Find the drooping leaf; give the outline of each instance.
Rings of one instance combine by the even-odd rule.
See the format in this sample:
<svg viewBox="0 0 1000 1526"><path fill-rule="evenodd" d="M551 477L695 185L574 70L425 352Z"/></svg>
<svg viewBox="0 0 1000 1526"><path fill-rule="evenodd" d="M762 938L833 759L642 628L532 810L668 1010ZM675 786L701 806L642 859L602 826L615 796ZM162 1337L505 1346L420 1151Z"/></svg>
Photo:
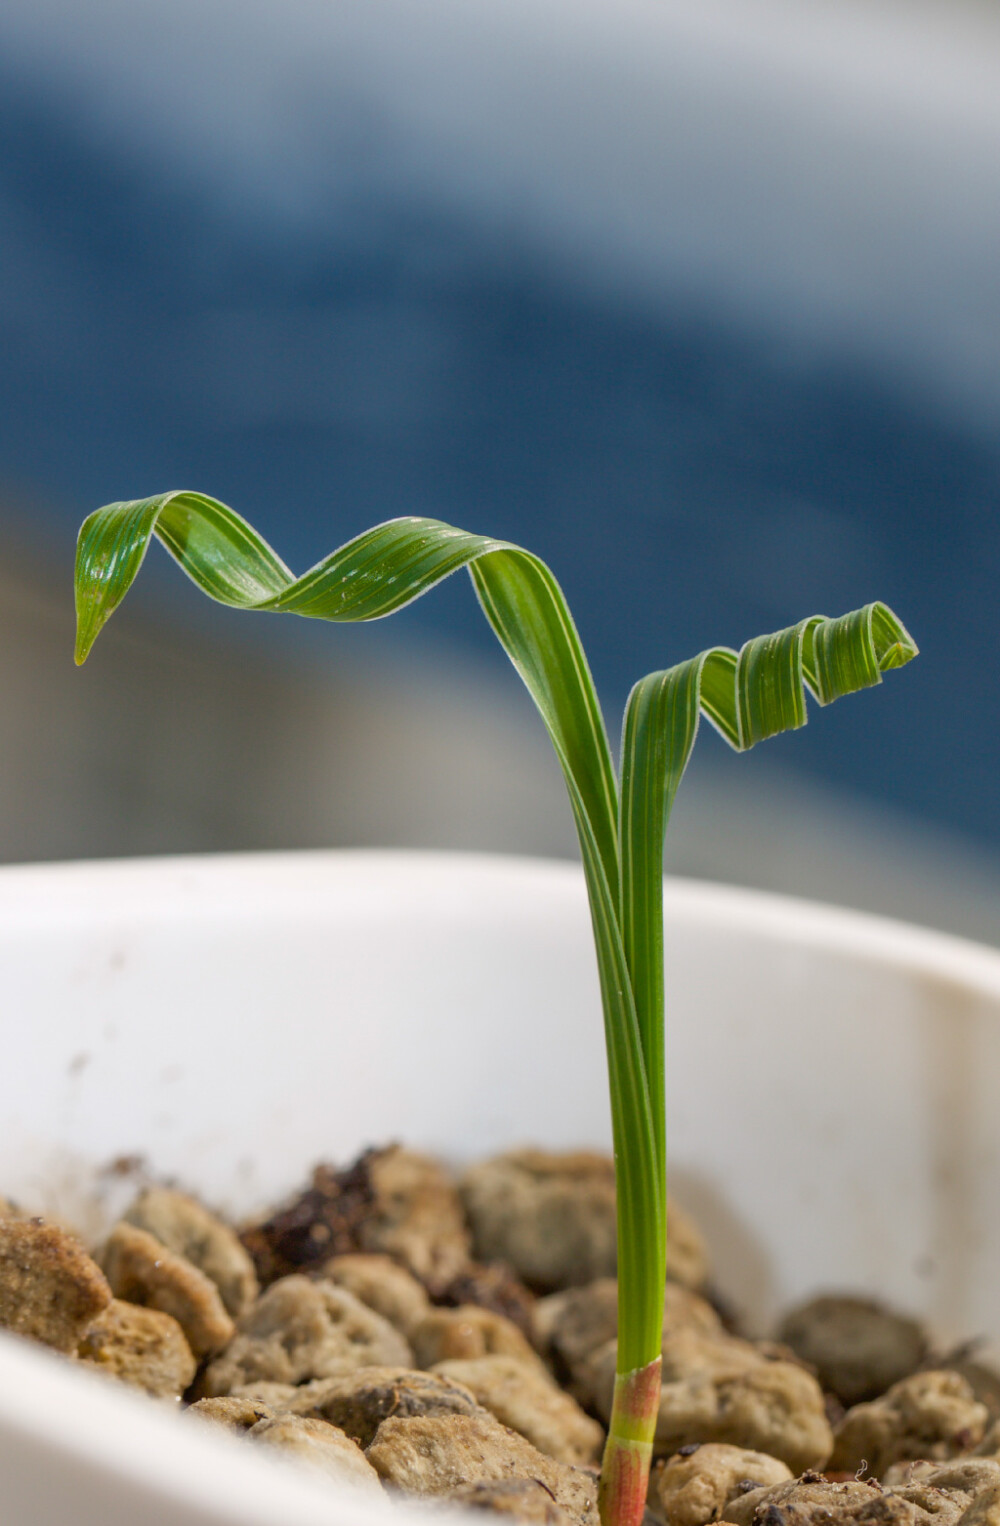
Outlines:
<svg viewBox="0 0 1000 1526"><path fill-rule="evenodd" d="M409 517L383 523L354 538L297 579L248 523L228 507L199 493L175 492L140 501L111 504L91 514L80 529L76 561L77 663L84 661L102 627L124 597L140 569L151 538L158 538L194 583L213 599L244 610L291 613L334 622L369 621L394 613L461 568L467 567L486 617L528 689L545 724L563 770L576 823L588 888L605 1018L620 1217L619 1249L623 1283L638 1290L637 1300L658 1329L662 1296L646 1246L651 1231L659 1245L664 1242L663 1207L650 1208L650 1183L662 1181L662 1166L655 1157L656 1132L650 1112L649 1090L618 919L617 787L604 723L586 658L561 589L545 563L521 548L428 519Z"/></svg>

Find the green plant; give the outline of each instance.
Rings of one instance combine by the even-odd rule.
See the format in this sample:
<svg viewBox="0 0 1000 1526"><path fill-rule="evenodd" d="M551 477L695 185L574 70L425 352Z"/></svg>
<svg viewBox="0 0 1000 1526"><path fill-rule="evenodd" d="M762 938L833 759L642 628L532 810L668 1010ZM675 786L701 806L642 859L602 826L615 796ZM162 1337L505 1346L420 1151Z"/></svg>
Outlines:
<svg viewBox="0 0 1000 1526"><path fill-rule="evenodd" d="M638 1526L642 1516L658 1404L666 1251L666 1201L662 859L666 825L703 713L737 751L806 722L805 686L821 704L881 681L882 672L910 661L918 649L892 611L878 602L834 620L816 616L747 643L739 653L720 647L639 681L627 701L622 738L620 797L605 726L583 649L559 586L545 563L521 548L426 519L404 518L379 525L346 544L297 580L248 523L221 503L199 494L180 492L103 507L83 522L76 562L77 662L83 662L103 625L128 591L154 534L206 595L235 607L337 621L367 621L391 614L458 569L467 568L484 613L534 699L562 766L575 818L590 901L604 1014L611 1096L618 1210L619 1330L616 1388L599 1492L604 1526Z"/></svg>

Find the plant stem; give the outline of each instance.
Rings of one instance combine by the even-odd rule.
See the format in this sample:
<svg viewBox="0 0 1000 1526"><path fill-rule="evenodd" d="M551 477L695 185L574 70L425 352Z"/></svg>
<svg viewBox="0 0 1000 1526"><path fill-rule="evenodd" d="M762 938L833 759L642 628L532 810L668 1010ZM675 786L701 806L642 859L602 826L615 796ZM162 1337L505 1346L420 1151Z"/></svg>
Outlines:
<svg viewBox="0 0 1000 1526"><path fill-rule="evenodd" d="M659 1410L662 1359L659 1355L646 1366L616 1375L612 1410L599 1487L599 1507L602 1526L640 1526L645 1509L654 1434Z"/></svg>

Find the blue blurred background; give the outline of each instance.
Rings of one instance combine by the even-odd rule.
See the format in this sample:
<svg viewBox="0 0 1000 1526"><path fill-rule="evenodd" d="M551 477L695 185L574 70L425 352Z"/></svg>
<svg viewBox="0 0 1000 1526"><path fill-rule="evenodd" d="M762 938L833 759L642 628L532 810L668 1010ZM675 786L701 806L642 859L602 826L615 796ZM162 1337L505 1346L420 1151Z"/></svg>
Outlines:
<svg viewBox="0 0 1000 1526"><path fill-rule="evenodd" d="M918 664L744 760L705 740L679 813L673 867L868 904L994 938L1000 850L994 614L1000 562L1000 27L988 8L685 3L440 0L285 0L284 4L10 1L0 18L0 535L5 556L0 692L9 721L0 761L0 855L9 858L335 842L399 842L569 852L573 845L556 775L467 588L457 581L377 630L331 632L207 611L168 568L153 566L83 675L69 672L65 641L74 528L99 503L180 486L199 487L244 512L298 570L377 519L417 512L525 543L552 563L568 594L611 717L640 673L722 643L882 597L904 618L923 650Z"/></svg>

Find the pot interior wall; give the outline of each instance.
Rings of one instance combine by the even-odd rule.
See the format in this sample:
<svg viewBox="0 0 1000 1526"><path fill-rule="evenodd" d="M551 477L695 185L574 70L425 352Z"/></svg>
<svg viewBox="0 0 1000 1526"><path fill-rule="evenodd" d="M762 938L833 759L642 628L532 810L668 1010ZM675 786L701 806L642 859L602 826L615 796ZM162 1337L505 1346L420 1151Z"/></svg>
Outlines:
<svg viewBox="0 0 1000 1526"><path fill-rule="evenodd" d="M520 1143L607 1146L609 1135L600 1011L582 876L573 866L441 855L314 854L8 869L0 872L0 960L5 973L9 1047L0 1075L0 1190L34 1209L77 1216L96 1185L99 1207L86 1210L92 1233L132 1186L120 1160L133 1155L233 1212L245 1213L294 1186L318 1158L343 1161L365 1144L398 1139L462 1160ZM822 1287L875 1291L931 1318L943 1334L1000 1338L1000 1224L1000 1123L992 1100L1000 1073L1000 955L936 935L774 897L668 881L668 1088L672 1189L706 1229L723 1291L762 1329L786 1302Z"/></svg>

